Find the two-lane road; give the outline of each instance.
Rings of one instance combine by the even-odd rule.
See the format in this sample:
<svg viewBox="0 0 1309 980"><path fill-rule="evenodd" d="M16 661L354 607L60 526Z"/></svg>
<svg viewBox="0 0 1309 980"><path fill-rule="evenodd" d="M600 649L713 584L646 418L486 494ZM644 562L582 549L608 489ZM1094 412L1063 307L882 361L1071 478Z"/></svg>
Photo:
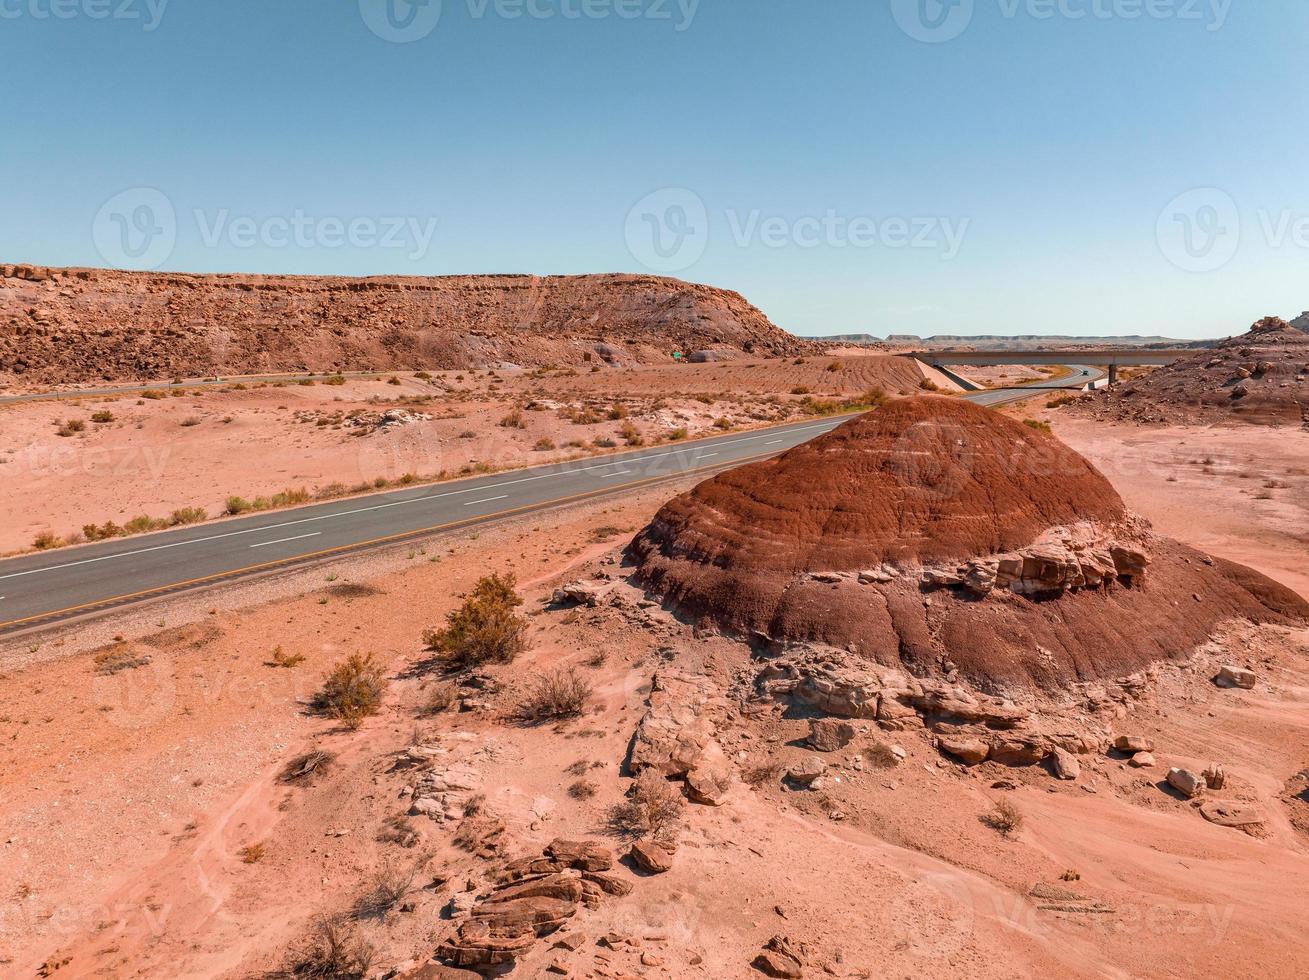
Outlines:
<svg viewBox="0 0 1309 980"><path fill-rule="evenodd" d="M325 503L55 551L27 555L0 562L0 633L9 633L317 559L448 530L488 523L593 497L618 494L696 473L706 473L784 452L849 420L842 416L654 448ZM1026 391L1011 389L970 394L968 399L993 406L1031 396ZM1083 366L1073 366L1074 376L1030 385L1034 388L1078 387L1093 378L1082 376Z"/></svg>

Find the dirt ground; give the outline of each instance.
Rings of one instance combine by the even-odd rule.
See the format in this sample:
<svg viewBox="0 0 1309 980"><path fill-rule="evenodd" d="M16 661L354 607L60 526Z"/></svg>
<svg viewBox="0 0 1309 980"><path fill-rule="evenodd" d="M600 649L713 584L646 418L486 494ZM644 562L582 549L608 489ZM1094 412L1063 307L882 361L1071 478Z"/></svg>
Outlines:
<svg viewBox="0 0 1309 980"><path fill-rule="evenodd" d="M202 509L210 520L223 514L231 495L252 502L288 493L293 499L320 499L384 487L413 476L426 480L511 468L766 425L825 411L824 403L859 396L876 387L892 394L916 392L924 374L912 360L875 355L673 365L624 369L438 373L426 378L343 379L343 383L242 383L210 388L180 388L161 397L126 396L0 404L0 554L28 549L40 535L77 544L85 524L170 522L181 509Z"/></svg>
<svg viewBox="0 0 1309 980"><path fill-rule="evenodd" d="M501 863L456 847L456 827L421 816L406 818L413 847L386 833L409 808L409 746L430 746L441 762L474 770L510 857L535 853L553 837L592 838L620 848L604 817L630 784L621 768L657 670L671 665L732 691L753 671L746 647L644 607L611 559L679 484L610 500L178 599L24 639L0 648L0 882L0 974L72 977L248 977L278 968L320 915L348 911L387 870L414 871L404 903L383 918L363 918L355 928L377 949L375 972L425 960L451 927L441 910ZM775 934L809 945L810 973L842 977L1199 976L1278 978L1303 976L1303 916L1309 898L1309 792L1295 775L1309 767L1309 634L1232 626L1183 669L1163 669L1140 696L1123 702L1117 727L1155 739L1156 766L1138 771L1113 754L1086 757L1077 782L1056 781L1039 768L961 767L940 755L923 729L884 732L863 722L848 749L825 756L831 778L821 791L794 790L766 775L815 755L801 745L808 723L773 706L734 701L715 736L739 776L720 807L687 805L673 870L656 877L616 868L633 891L580 913L569 929L586 940L573 952L541 941L512 975L537 976L555 959L575 976L749 977L753 956ZM1068 422L1037 408L1069 443L1100 465L1131 506L1162 531L1202 550L1244 562L1306 594L1306 435L1212 429L1152 430ZM420 641L482 573L516 571L530 624L529 648L512 666L487 669L499 691L464 713L426 711L440 681ZM306 709L330 666L354 652L376 654L392 676L383 711L355 733ZM1158 784L1169 766L1219 762L1230 776L1221 798L1257 807L1265 819L1258 836L1210 823ZM574 667L594 689L585 717L532 727L511 718L531 680L558 666ZM594 608L546 609L553 586L580 577L613 585L613 597ZM280 781L288 761L313 748L334 753L334 763L308 786ZM1216 664L1235 661L1259 672L1255 690L1219 690L1208 680ZM982 821L1003 800L1021 814L1021 826L1004 835ZM568 789L583 778L595 794L581 799ZM904 751L894 764L879 747Z"/></svg>

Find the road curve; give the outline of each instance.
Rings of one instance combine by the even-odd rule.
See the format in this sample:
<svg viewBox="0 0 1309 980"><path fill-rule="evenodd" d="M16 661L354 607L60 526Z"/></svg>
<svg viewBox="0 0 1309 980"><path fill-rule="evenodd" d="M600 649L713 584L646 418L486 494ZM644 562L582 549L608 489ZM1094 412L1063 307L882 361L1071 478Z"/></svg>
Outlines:
<svg viewBox="0 0 1309 980"><path fill-rule="evenodd" d="M779 453L827 432L849 419L841 416L623 453L330 502L55 551L25 555L0 562L0 634L12 633L314 560L444 531L476 526L593 497L610 496L698 473L707 473ZM1103 374L1099 370L1071 364L1072 376L1013 389L977 392L963 397L993 407L1033 396L1030 390L1077 387Z"/></svg>

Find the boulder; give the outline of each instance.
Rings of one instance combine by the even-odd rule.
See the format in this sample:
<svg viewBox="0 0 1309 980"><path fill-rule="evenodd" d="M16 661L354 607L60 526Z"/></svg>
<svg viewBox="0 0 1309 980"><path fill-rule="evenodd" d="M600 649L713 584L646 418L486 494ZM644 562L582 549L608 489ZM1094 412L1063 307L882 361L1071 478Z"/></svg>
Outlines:
<svg viewBox="0 0 1309 980"><path fill-rule="evenodd" d="M669 871L672 866L675 853L674 849L660 842L651 840L641 840L632 845L629 855L634 863L640 868L648 873L657 874Z"/></svg>
<svg viewBox="0 0 1309 980"><path fill-rule="evenodd" d="M1135 768L1148 768L1153 767L1156 763L1154 756L1148 752L1139 752L1132 755L1128 761L1128 765Z"/></svg>
<svg viewBox="0 0 1309 980"><path fill-rule="evenodd" d="M1080 764L1074 755L1061 747L1055 746L1052 752L1052 768L1055 776L1062 780L1076 780L1080 774Z"/></svg>
<svg viewBox="0 0 1309 980"><path fill-rule="evenodd" d="M956 736L937 736L937 745L941 750L968 765L975 765L985 761L990 753L991 748L989 743L979 738Z"/></svg>
<svg viewBox="0 0 1309 980"><path fill-rule="evenodd" d="M1265 814L1255 806L1227 801L1207 800L1198 807L1203 817L1210 822L1222 826L1246 830L1259 827L1265 822Z"/></svg>
<svg viewBox="0 0 1309 980"><path fill-rule="evenodd" d="M1167 774L1166 779L1168 784L1180 793L1189 799L1199 796L1204 792L1205 784L1203 777L1185 769L1174 767Z"/></svg>
<svg viewBox="0 0 1309 980"><path fill-rule="evenodd" d="M811 953L805 944L795 942L783 936L773 936L751 964L757 970L770 977L792 980L803 977L803 968Z"/></svg>
<svg viewBox="0 0 1309 980"><path fill-rule="evenodd" d="M556 839L546 846L544 853L547 857L568 867L590 872L601 872L610 870L614 863L614 854L611 848L599 842Z"/></svg>
<svg viewBox="0 0 1309 980"><path fill-rule="evenodd" d="M1219 687L1230 688L1252 689L1256 683L1256 676L1253 671L1233 665L1223 665L1215 678L1215 682Z"/></svg>
<svg viewBox="0 0 1309 980"><path fill-rule="evenodd" d="M786 775L788 779L795 783L806 786L810 785L827 771L827 765L822 760L815 758L808 758L788 768Z"/></svg>
<svg viewBox="0 0 1309 980"><path fill-rule="evenodd" d="M1050 752L1052 747L1044 737L1034 734L998 736L991 741L990 759L1008 766L1024 766L1033 765L1043 760Z"/></svg>
<svg viewBox="0 0 1309 980"><path fill-rule="evenodd" d="M1120 735L1115 737L1113 744L1115 749L1123 753L1153 752L1155 748L1154 740L1146 736L1136 735Z"/></svg>
<svg viewBox="0 0 1309 980"><path fill-rule="evenodd" d="M726 796L732 785L731 769L722 763L707 763L698 766L687 773L685 781L687 796L693 802L713 806L719 806L726 802Z"/></svg>
<svg viewBox="0 0 1309 980"><path fill-rule="evenodd" d="M1219 764L1214 764L1203 771L1202 776L1208 789L1219 790L1225 788L1226 780L1226 775L1224 770Z"/></svg>
<svg viewBox="0 0 1309 980"><path fill-rule="evenodd" d="M817 751L830 753L843 749L855 738L856 730L850 723L833 719L826 718L811 720L807 744Z"/></svg>
<svg viewBox="0 0 1309 980"><path fill-rule="evenodd" d="M576 604L594 607L598 605L606 590L598 583L578 580L565 585L555 590L552 595L552 603L556 605Z"/></svg>

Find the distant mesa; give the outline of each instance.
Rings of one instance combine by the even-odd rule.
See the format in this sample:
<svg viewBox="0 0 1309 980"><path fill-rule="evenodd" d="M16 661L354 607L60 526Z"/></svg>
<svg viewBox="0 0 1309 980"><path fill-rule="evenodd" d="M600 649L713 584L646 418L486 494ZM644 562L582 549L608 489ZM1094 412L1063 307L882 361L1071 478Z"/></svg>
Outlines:
<svg viewBox="0 0 1309 980"><path fill-rule="evenodd" d="M408 368L463 369L510 366L670 363L673 351L695 352L697 360L718 360L740 355L793 356L818 352L819 345L784 332L736 292L662 277L637 275L388 277L365 278L147 273L0 265L0 376L21 377L25 382L54 384L266 373L387 370Z"/></svg>
<svg viewBox="0 0 1309 980"><path fill-rule="evenodd" d="M986 691L1017 685L1047 687L1126 674L1157 661L1183 658L1221 622L1239 618L1272 623L1301 623L1309 619L1309 603L1250 569L1204 555L1152 532L1146 522L1129 514L1117 492L1090 463L1053 437L964 400L910 397L863 416L781 456L722 473L667 503L629 547L639 581L691 619L707 619L736 635L775 643L820 643L917 676L960 675Z"/></svg>
<svg viewBox="0 0 1309 980"><path fill-rule="evenodd" d="M1246 334L1228 339L1201 353L1176 362L1083 400L1074 410L1101 419L1147 423L1229 422L1277 426L1309 426L1309 332L1309 312L1289 323L1278 317L1265 317L1254 324Z"/></svg>

